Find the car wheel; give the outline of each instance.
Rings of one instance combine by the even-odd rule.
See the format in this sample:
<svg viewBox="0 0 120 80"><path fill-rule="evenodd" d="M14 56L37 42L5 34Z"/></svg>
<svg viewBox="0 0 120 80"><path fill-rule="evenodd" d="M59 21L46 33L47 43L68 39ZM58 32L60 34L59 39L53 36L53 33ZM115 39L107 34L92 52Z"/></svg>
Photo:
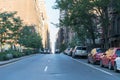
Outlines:
<svg viewBox="0 0 120 80"><path fill-rule="evenodd" d="M108 69L111 70L112 70L112 64L110 60L108 64Z"/></svg>
<svg viewBox="0 0 120 80"><path fill-rule="evenodd" d="M75 53L72 53L72 57L75 58Z"/></svg>
<svg viewBox="0 0 120 80"><path fill-rule="evenodd" d="M118 72L116 62L114 64L114 71L117 72Z"/></svg>
<svg viewBox="0 0 120 80"><path fill-rule="evenodd" d="M87 60L88 63L90 63L89 58Z"/></svg>
<svg viewBox="0 0 120 80"><path fill-rule="evenodd" d="M97 62L93 60L92 63L93 64L95 65L96 63Z"/></svg>
<svg viewBox="0 0 120 80"><path fill-rule="evenodd" d="M72 56L72 53L70 51L70 56Z"/></svg>
<svg viewBox="0 0 120 80"><path fill-rule="evenodd" d="M100 60L100 67L104 67L103 64L102 60Z"/></svg>

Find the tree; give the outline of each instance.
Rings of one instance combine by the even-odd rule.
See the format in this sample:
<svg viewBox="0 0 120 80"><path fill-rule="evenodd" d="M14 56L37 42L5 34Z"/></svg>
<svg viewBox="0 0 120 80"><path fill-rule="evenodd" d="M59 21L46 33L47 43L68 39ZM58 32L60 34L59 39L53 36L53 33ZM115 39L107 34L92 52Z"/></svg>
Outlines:
<svg viewBox="0 0 120 80"><path fill-rule="evenodd" d="M1 46L6 43L9 44L13 44L17 43L18 37L19 36L18 31L19 33L21 26L22 28L22 20L18 17L15 16L17 12L2 12L4 13L0 13L0 38Z"/></svg>
<svg viewBox="0 0 120 80"><path fill-rule="evenodd" d="M94 45L95 43L95 39L97 36L96 31L97 25L94 21L95 19L96 21L99 16L99 25L100 23L103 30L103 33L105 48L108 48L108 30L110 23L109 15L108 13L108 9L111 7L114 15L114 13L120 14L120 0L114 0L116 1L112 0L56 0L55 10L56 9L60 9L60 11L64 11L65 12L64 15L64 19L63 17L60 21L60 26L67 27L69 27L73 29L82 40L84 40L85 35L86 36L90 36L88 37L91 38L93 42ZM112 6L110 6L111 4Z"/></svg>
<svg viewBox="0 0 120 80"><path fill-rule="evenodd" d="M105 43L104 47L107 48L108 48L108 36L109 38L108 34L108 30L110 29L108 29L110 25L110 23L109 14L113 14L117 12L118 15L120 12L120 0L92 0L91 4L93 5L93 9L92 10L96 12L99 16L100 18L100 22L103 29L104 45ZM109 8L110 8L114 9L112 11L112 13L108 13ZM95 14L94 12L93 14Z"/></svg>
<svg viewBox="0 0 120 80"><path fill-rule="evenodd" d="M102 27L104 34L103 32L105 43L105 48L108 48L108 34L109 20L108 13L108 9L110 2L110 0L103 0L105 1L101 0L94 0L90 3L93 5L92 11L94 11L95 11L95 13L93 12L93 14L97 14L98 14L100 18L100 22L103 28Z"/></svg>
<svg viewBox="0 0 120 80"><path fill-rule="evenodd" d="M37 48L38 49L43 47L42 44L42 39L40 35L39 37L39 34L35 32L35 30L34 26L29 26L27 25L23 27L20 32L19 43L20 44L26 47L33 48Z"/></svg>
<svg viewBox="0 0 120 80"><path fill-rule="evenodd" d="M96 38L95 34L96 36L95 32L95 28L96 26L94 22L93 23L93 19L94 19L96 15L90 13L90 11L92 8L92 6L89 0L56 0L57 5L55 7L56 9L60 9L62 12L62 10L65 11L64 15L65 17L60 20L60 26L67 27L73 28L71 29L75 31L73 32L76 32L78 36L78 38L81 42L82 43L84 44L85 42L86 37L89 36L89 38L93 40L93 44L95 45L95 38Z"/></svg>

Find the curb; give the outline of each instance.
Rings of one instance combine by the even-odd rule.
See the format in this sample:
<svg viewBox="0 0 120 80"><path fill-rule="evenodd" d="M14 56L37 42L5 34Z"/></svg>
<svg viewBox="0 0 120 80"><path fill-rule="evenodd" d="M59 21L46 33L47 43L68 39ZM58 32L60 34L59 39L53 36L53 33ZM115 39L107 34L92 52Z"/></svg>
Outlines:
<svg viewBox="0 0 120 80"><path fill-rule="evenodd" d="M21 59L22 58L18 59L8 61L1 63L0 62L0 66L1 66L11 63L21 60Z"/></svg>
<svg viewBox="0 0 120 80"><path fill-rule="evenodd" d="M0 61L0 66L1 66L15 62L21 60L25 58L34 56L35 54L31 55L25 56L18 58L14 58L10 60L6 61Z"/></svg>

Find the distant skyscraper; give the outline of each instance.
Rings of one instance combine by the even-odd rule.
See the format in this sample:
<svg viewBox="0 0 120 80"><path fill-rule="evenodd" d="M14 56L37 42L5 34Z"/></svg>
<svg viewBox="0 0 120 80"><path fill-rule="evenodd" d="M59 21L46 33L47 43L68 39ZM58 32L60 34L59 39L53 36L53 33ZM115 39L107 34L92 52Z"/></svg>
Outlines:
<svg viewBox="0 0 120 80"><path fill-rule="evenodd" d="M42 25L45 27L42 27L42 31L43 41L44 48L50 48L50 37L48 25L48 21L46 11L45 1L43 0L38 0L39 2L40 15L42 20L43 25L42 23Z"/></svg>

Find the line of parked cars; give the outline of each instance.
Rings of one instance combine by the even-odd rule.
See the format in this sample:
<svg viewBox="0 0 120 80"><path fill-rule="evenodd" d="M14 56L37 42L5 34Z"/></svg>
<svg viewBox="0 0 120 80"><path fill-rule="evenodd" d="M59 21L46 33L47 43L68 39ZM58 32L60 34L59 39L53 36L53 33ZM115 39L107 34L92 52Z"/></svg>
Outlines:
<svg viewBox="0 0 120 80"><path fill-rule="evenodd" d="M105 51L104 49L99 48L96 48L92 49L90 53L88 55L88 63L96 64L97 62L99 64L101 57Z"/></svg>
<svg viewBox="0 0 120 80"><path fill-rule="evenodd" d="M74 48L68 48L63 52L66 54L75 58L77 56L83 56L81 57L86 56L88 55L87 51L87 47L85 46L77 46L73 49Z"/></svg>
<svg viewBox="0 0 120 80"><path fill-rule="evenodd" d="M116 72L120 71L120 48L109 48L108 50L100 48L93 48L90 52L86 51L88 50L86 46L77 46L73 49L74 48L68 48L63 52L66 54L73 57L74 58L77 56L82 56L80 57L86 56L87 58L87 62L93 64L98 64L102 67L106 67L111 70L112 70L112 69Z"/></svg>
<svg viewBox="0 0 120 80"><path fill-rule="evenodd" d="M94 48L90 53L89 55L88 53L88 63L90 63L94 64L98 62L98 64L102 67L106 67L111 70L112 69L116 72L120 71L120 48L109 48L109 49L105 51L104 49L98 48Z"/></svg>

